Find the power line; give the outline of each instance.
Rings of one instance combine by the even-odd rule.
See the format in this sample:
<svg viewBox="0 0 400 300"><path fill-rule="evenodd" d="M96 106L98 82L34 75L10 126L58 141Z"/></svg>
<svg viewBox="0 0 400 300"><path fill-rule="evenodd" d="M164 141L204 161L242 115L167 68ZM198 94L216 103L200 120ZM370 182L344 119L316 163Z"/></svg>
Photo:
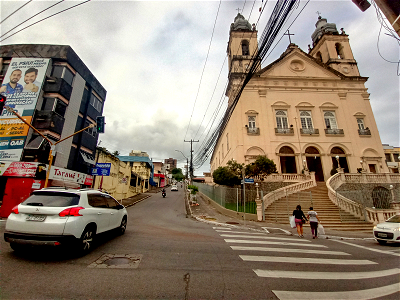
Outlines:
<svg viewBox="0 0 400 300"><path fill-rule="evenodd" d="M0 42L2 42L7 39L20 32L32 26L41 22L54 16L64 12L81 5L91 1L92 0L87 0L80 3L70 7L61 11L51 15L36 22L23 28L16 32L4 38L5 39L0 40ZM64 0L61 1L55 4L56 5ZM1 37L4 36L3 34Z"/></svg>
<svg viewBox="0 0 400 300"><path fill-rule="evenodd" d="M18 11L28 4L34 0L29 0L28 2L24 4L20 7L10 14L5 18L1 21L0 20L0 24L1 24L10 17Z"/></svg>
<svg viewBox="0 0 400 300"><path fill-rule="evenodd" d="M196 96L193 107L191 115L189 121L187 129L185 135L184 139L186 138L191 122L196 104L200 89L202 80L206 65L207 65L208 58L212 42L216 24L218 17L221 4L222 0L220 0L216 16L214 23L213 29L209 45L207 53L206 58L201 75L199 84Z"/></svg>

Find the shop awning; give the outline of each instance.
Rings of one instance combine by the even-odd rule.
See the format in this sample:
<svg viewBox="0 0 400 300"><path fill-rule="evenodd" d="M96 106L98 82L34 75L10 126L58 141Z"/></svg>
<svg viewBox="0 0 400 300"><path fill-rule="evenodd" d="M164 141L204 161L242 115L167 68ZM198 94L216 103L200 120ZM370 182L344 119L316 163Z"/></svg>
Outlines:
<svg viewBox="0 0 400 300"><path fill-rule="evenodd" d="M30 141L26 147L24 148L27 149L38 150L42 146L45 139L41 136L37 136L37 137Z"/></svg>

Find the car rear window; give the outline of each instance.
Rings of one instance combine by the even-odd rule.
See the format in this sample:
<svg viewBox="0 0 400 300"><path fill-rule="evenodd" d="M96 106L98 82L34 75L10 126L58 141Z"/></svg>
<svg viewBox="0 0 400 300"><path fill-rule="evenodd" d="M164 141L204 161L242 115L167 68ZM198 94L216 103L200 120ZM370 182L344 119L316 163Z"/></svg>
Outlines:
<svg viewBox="0 0 400 300"><path fill-rule="evenodd" d="M21 204L26 205L36 206L53 207L63 207L77 205L79 202L80 196L76 194L71 193L49 192L36 192L28 198Z"/></svg>
<svg viewBox="0 0 400 300"><path fill-rule="evenodd" d="M396 215L392 217L387 220L386 222L400 223L400 215Z"/></svg>

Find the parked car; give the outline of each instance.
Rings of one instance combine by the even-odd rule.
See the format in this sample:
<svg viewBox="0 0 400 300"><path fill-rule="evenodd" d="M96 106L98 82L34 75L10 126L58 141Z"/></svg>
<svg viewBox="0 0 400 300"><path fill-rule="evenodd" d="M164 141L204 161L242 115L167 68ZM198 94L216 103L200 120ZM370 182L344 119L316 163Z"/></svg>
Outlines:
<svg viewBox="0 0 400 300"><path fill-rule="evenodd" d="M16 251L23 250L25 245L46 245L50 246L73 245L80 254L85 254L91 250L97 234L116 229L118 234L124 234L127 224L127 211L125 207L108 194L96 190L88 189L82 189L78 190L58 188L46 188L40 190L34 191L32 195L23 202L13 208L11 213L7 220L4 236L5 240L10 243L11 248Z"/></svg>
<svg viewBox="0 0 400 300"><path fill-rule="evenodd" d="M171 187L171 191L178 191L177 185L172 185Z"/></svg>
<svg viewBox="0 0 400 300"><path fill-rule="evenodd" d="M385 244L388 242L393 242L400 243L400 215L394 215L386 221L382 223L377 224L373 229L373 233L376 240L381 244Z"/></svg>

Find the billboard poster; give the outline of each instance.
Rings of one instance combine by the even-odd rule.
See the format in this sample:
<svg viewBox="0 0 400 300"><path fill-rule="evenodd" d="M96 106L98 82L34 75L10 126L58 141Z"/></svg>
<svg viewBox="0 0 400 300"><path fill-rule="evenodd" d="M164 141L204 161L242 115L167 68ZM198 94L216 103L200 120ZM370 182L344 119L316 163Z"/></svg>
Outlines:
<svg viewBox="0 0 400 300"><path fill-rule="evenodd" d="M28 122L31 123L37 102L38 97L42 88L48 66L50 60L41 58L12 58L11 62L5 75L0 89L0 93L7 98L5 105L12 107L14 110ZM2 142L2 146L0 146L0 159L13 161L20 160L24 144L18 145L11 145L11 139L7 147L4 142L10 138L23 139L25 141L29 127L21 121L13 114L4 109L0 116L0 139Z"/></svg>

